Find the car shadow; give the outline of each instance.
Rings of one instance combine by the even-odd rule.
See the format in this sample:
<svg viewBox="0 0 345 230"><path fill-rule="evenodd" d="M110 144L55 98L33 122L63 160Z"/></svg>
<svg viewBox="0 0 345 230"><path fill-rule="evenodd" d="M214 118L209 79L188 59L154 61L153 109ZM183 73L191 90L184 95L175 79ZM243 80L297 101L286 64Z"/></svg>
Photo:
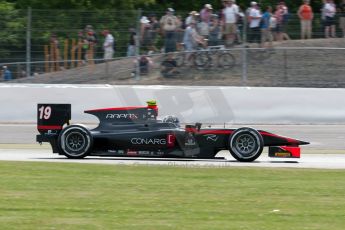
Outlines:
<svg viewBox="0 0 345 230"><path fill-rule="evenodd" d="M46 158L34 158L32 159L45 160L50 160L54 159L59 160L66 160L66 162L70 162L91 161L95 160L100 161L129 161L127 162L135 161L150 162L148 161L157 162L208 162L231 163L244 164L242 163L251 164L269 163L276 164L282 164L284 163L297 164L300 162L291 160L277 161L263 161L258 160L251 162L241 162L234 159L229 159L231 160L225 159L203 159L181 158L152 158L144 157L146 158L134 157L96 157L88 156L88 157L81 159L69 159L64 157Z"/></svg>

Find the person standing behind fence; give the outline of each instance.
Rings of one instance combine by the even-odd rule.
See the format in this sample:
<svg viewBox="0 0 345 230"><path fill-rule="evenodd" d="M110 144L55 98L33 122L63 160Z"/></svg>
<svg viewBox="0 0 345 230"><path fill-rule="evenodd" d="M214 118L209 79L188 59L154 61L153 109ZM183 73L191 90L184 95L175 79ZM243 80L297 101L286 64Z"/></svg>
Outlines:
<svg viewBox="0 0 345 230"><path fill-rule="evenodd" d="M281 23L282 27L282 38L288 40L290 40L290 38L287 32L288 26L289 16L290 18L289 10L285 2L283 1L282 0L279 4L281 5L282 11L282 25Z"/></svg>
<svg viewBox="0 0 345 230"><path fill-rule="evenodd" d="M298 14L301 24L301 39L311 39L312 33L312 21L314 16L313 11L310 5L309 6L310 2L309 0L303 0L304 4L303 4L299 7Z"/></svg>
<svg viewBox="0 0 345 230"><path fill-rule="evenodd" d="M225 45L226 47L230 47L232 46L234 42L237 29L236 22L237 24L238 15L239 11L237 5L235 5L233 0L224 0L223 3L225 7L222 11L222 21L221 21L223 28L223 33L225 36Z"/></svg>
<svg viewBox="0 0 345 230"><path fill-rule="evenodd" d="M110 34L109 30L104 30L102 33L103 36L105 36L105 39L103 44L104 54L104 60L107 61L111 60L113 58L114 52L114 46L115 42L114 37Z"/></svg>
<svg viewBox="0 0 345 230"><path fill-rule="evenodd" d="M174 9L170 8L168 8L166 14L161 18L160 22L162 31L164 38L164 47L165 53L171 52L175 52L176 50L176 30L178 26L178 20L176 16L174 16Z"/></svg>
<svg viewBox="0 0 345 230"><path fill-rule="evenodd" d="M261 34L260 23L262 16L258 5L256 2L252 2L252 7L249 13L249 18L250 20L249 25L251 37L249 41L255 43L259 43L261 42L261 38L260 36Z"/></svg>
<svg viewBox="0 0 345 230"><path fill-rule="evenodd" d="M150 49L149 54L157 53L158 51L157 47L156 46L157 38L157 34L159 31L160 27L159 23L155 14L151 14L150 17L149 37L150 37L149 46L150 44L149 51Z"/></svg>
<svg viewBox="0 0 345 230"><path fill-rule="evenodd" d="M128 45L127 52L127 57L135 56L136 54L136 44L137 36L134 28L130 28L129 31L130 32Z"/></svg>
<svg viewBox="0 0 345 230"><path fill-rule="evenodd" d="M273 40L277 40L277 19L275 15L273 13L271 16L269 26L270 24L270 30L272 34L273 38Z"/></svg>
<svg viewBox="0 0 345 230"><path fill-rule="evenodd" d="M90 47L90 46L94 46L96 45L98 41L96 33L93 28L92 25L87 25L85 28L85 33L86 39L87 39L89 43L89 49Z"/></svg>
<svg viewBox="0 0 345 230"><path fill-rule="evenodd" d="M268 42L268 47L271 48L272 48L272 42L273 40L271 31L270 26L270 21L272 14L272 7L270 6L268 6L262 16L261 21L261 47L265 47L265 42L269 41Z"/></svg>
<svg viewBox="0 0 345 230"><path fill-rule="evenodd" d="M140 20L140 25L141 23L140 30L140 44L141 48L145 49L146 51L150 51L150 41L151 43L150 32L151 26L150 21L146 16L142 16L142 17Z"/></svg>
<svg viewBox="0 0 345 230"><path fill-rule="evenodd" d="M79 49L78 47L80 47L80 53L82 60L82 64L86 64L88 59L88 54L87 54L89 47L89 45L85 35L84 35L83 31L79 31L78 34L78 44L75 48L74 50Z"/></svg>
<svg viewBox="0 0 345 230"><path fill-rule="evenodd" d="M220 31L218 15L216 14L212 14L209 28L210 30L208 44L210 46L215 46L219 45L219 39Z"/></svg>
<svg viewBox="0 0 345 230"><path fill-rule="evenodd" d="M343 0L341 4L340 2L339 9L339 27L340 27L342 31L342 35L345 39L345 0Z"/></svg>
<svg viewBox="0 0 345 230"><path fill-rule="evenodd" d="M199 15L200 14L195 11L191 11L189 14L189 15L185 20L185 27L188 27L189 26L191 21L197 21L197 18Z"/></svg>
<svg viewBox="0 0 345 230"><path fill-rule="evenodd" d="M282 10L281 5L277 5L276 8L276 10L274 14L276 21L276 27L275 31L276 35L276 40L278 41L282 41L283 39L282 25L283 19L283 8Z"/></svg>
<svg viewBox="0 0 345 230"><path fill-rule="evenodd" d="M10 70L9 70L7 66L3 66L3 78L5 81L9 81L12 80L12 74Z"/></svg>
<svg viewBox="0 0 345 230"><path fill-rule="evenodd" d="M196 49L199 43L200 44L205 45L203 38L203 37L198 34L196 30L196 23L195 21L191 21L189 25L185 30L184 34L183 41L185 48L186 51L192 51Z"/></svg>
<svg viewBox="0 0 345 230"><path fill-rule="evenodd" d="M327 0L325 6L324 4L325 22L325 38L329 38L331 37L335 38L336 37L335 32L335 23L336 7L333 1L334 0Z"/></svg>
<svg viewBox="0 0 345 230"><path fill-rule="evenodd" d="M205 4L203 9L200 12L200 17L201 21L206 23L209 24L211 19L213 8L211 4Z"/></svg>
<svg viewBox="0 0 345 230"><path fill-rule="evenodd" d="M87 25L85 29L86 34L85 34L87 42L88 42L88 48L87 55L89 64L94 64L94 57L96 45L98 42L97 36L96 33L91 25Z"/></svg>
<svg viewBox="0 0 345 230"><path fill-rule="evenodd" d="M208 39L209 35L209 26L213 9L211 4L205 4L204 8L200 11L200 18L201 20L198 26L200 35L207 39Z"/></svg>

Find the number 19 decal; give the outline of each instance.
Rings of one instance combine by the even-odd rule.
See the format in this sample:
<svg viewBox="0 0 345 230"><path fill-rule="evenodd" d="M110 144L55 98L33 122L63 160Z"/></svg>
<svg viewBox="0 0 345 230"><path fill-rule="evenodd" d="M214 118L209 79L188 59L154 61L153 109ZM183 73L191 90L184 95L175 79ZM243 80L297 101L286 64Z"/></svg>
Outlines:
<svg viewBox="0 0 345 230"><path fill-rule="evenodd" d="M39 113L39 119L43 119L48 120L51 116L51 114L52 110L50 106L42 106L38 109Z"/></svg>

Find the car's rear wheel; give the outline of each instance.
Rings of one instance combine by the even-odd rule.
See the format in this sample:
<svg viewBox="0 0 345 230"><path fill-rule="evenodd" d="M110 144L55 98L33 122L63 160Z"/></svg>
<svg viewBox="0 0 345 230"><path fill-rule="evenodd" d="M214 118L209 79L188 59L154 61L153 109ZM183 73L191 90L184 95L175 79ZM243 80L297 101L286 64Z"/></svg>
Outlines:
<svg viewBox="0 0 345 230"><path fill-rule="evenodd" d="M83 126L79 125L71 125L63 129L58 138L58 145L60 154L62 154L69 158L76 159L84 158L86 156L91 152L93 143L93 139L91 134L89 130Z"/></svg>
<svg viewBox="0 0 345 230"><path fill-rule="evenodd" d="M253 161L258 158L261 154L263 150L264 144L263 139L260 133L256 130L251 128L250 128L245 127L238 129L230 136L229 143L229 150L232 156L239 161L245 162L249 162Z"/></svg>

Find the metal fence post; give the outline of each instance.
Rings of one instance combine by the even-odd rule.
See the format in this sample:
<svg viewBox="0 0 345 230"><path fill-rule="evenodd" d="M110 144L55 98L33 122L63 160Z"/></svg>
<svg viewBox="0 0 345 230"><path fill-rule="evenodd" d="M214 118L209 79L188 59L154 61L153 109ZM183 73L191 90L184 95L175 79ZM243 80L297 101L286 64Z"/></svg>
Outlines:
<svg viewBox="0 0 345 230"><path fill-rule="evenodd" d="M288 77L288 73L287 70L288 72L287 59L287 51L288 50L284 49L284 80L286 81Z"/></svg>
<svg viewBox="0 0 345 230"><path fill-rule="evenodd" d="M142 79L141 78L140 73L140 62L139 64L140 56L140 50L141 26L140 21L142 13L142 9L140 8L139 7L137 14L136 33L137 34L136 39L136 71L136 75L135 79L138 80Z"/></svg>
<svg viewBox="0 0 345 230"><path fill-rule="evenodd" d="M247 40L247 21L246 14L243 18L243 31L242 56L242 85L245 86L247 85L248 69L248 61L247 54L248 56L247 49L247 44L246 46Z"/></svg>
<svg viewBox="0 0 345 230"><path fill-rule="evenodd" d="M27 21L26 38L26 77L32 76L31 75L31 29L32 15L32 11L31 7L28 7L27 14Z"/></svg>

